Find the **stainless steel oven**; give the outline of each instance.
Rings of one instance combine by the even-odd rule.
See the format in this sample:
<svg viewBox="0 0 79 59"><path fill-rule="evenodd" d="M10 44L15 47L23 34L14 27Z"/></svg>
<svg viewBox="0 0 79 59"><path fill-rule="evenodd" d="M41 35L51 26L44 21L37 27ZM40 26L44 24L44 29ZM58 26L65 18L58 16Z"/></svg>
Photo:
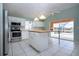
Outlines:
<svg viewBox="0 0 79 59"><path fill-rule="evenodd" d="M21 31L11 31L11 41L9 42L17 42L21 41Z"/></svg>
<svg viewBox="0 0 79 59"><path fill-rule="evenodd" d="M13 31L12 33L12 37L21 37L21 31Z"/></svg>
<svg viewBox="0 0 79 59"><path fill-rule="evenodd" d="M21 23L16 22L12 22L11 25L11 31L20 31Z"/></svg>
<svg viewBox="0 0 79 59"><path fill-rule="evenodd" d="M11 25L11 42L14 42L22 40L21 39L21 31L20 26L21 28L21 23L17 22L12 22Z"/></svg>

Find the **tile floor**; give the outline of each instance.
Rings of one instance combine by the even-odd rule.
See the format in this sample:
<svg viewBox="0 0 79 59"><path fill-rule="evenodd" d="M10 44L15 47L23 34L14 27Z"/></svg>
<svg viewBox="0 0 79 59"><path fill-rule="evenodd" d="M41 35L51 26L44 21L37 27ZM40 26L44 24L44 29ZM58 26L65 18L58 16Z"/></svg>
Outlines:
<svg viewBox="0 0 79 59"><path fill-rule="evenodd" d="M19 42L11 43L9 45L9 52L8 56L79 56L79 44L77 44L79 43L75 44L71 41L67 41L63 40L60 41L60 45L58 42L58 39L53 38L49 39L51 40L49 44L49 48L44 51L39 53L40 52L36 52L33 48L29 46L28 41L29 40L24 40Z"/></svg>
<svg viewBox="0 0 79 59"><path fill-rule="evenodd" d="M70 40L74 40L74 33L60 33L60 38L63 39ZM50 35L51 33L51 37L58 38L59 36L59 34L57 33L51 32Z"/></svg>

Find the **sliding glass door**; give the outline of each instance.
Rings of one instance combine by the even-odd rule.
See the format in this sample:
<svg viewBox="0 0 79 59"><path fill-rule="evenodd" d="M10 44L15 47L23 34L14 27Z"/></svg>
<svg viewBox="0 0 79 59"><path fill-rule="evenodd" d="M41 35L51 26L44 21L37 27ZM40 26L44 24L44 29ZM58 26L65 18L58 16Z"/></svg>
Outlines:
<svg viewBox="0 0 79 59"><path fill-rule="evenodd" d="M74 37L74 21L68 21L70 22L65 22L53 23L53 31L51 33L51 37L56 38L60 38L60 39L73 41Z"/></svg>

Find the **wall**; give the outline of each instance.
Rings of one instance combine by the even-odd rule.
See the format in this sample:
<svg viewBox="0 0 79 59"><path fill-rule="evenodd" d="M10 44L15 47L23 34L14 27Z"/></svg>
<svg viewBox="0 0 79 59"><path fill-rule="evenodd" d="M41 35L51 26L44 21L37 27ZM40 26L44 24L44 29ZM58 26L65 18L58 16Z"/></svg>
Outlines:
<svg viewBox="0 0 79 59"><path fill-rule="evenodd" d="M39 27L37 28L43 27L44 27L44 26L43 22L39 21L33 21L32 26L34 28Z"/></svg>
<svg viewBox="0 0 79 59"><path fill-rule="evenodd" d="M3 6L0 2L0 55L3 55Z"/></svg>
<svg viewBox="0 0 79 59"><path fill-rule="evenodd" d="M47 30L49 27L49 23L52 22L50 21L54 19L54 16L50 15L51 16L47 16L46 20L44 22L44 26Z"/></svg>
<svg viewBox="0 0 79 59"><path fill-rule="evenodd" d="M63 10L59 13L54 16L49 16L45 24L45 27L48 28L49 21L53 20L54 18L58 19L67 18L75 18L76 19L74 23L74 26L79 26L79 5L76 6ZM79 29L74 29L74 41L77 41L75 42L79 41Z"/></svg>

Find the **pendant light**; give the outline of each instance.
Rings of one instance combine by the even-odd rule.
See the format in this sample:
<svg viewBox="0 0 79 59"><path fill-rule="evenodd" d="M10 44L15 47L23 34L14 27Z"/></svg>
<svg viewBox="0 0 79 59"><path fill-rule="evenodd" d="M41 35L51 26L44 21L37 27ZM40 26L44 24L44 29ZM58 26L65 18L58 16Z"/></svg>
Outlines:
<svg viewBox="0 0 79 59"><path fill-rule="evenodd" d="M45 20L47 18L43 15L42 15L38 18L41 20Z"/></svg>
<svg viewBox="0 0 79 59"><path fill-rule="evenodd" d="M40 20L36 17L35 19L34 17L34 21L38 21Z"/></svg>

